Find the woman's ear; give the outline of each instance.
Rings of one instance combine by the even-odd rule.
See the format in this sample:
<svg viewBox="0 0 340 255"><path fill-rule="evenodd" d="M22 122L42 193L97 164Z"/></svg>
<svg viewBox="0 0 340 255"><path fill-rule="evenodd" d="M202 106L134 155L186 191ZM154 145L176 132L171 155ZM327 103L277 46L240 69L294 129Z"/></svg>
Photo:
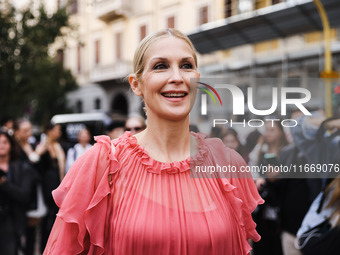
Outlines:
<svg viewBox="0 0 340 255"><path fill-rule="evenodd" d="M129 77L129 82L132 90L136 96L142 96L141 85L139 81L137 79L135 74L131 74Z"/></svg>

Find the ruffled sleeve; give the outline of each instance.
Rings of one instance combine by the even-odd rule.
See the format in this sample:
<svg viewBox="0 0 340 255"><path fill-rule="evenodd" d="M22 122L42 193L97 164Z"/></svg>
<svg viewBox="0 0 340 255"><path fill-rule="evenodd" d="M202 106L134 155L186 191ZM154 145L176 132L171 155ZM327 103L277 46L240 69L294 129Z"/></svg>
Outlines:
<svg viewBox="0 0 340 255"><path fill-rule="evenodd" d="M235 151L224 146L224 144L218 139L207 139L209 150L213 157L216 164L227 166L231 166L237 171L226 173L219 175L219 180L236 218L240 227L238 237L242 244L243 250L248 255L252 247L249 244L248 240L251 239L256 242L260 240L260 236L256 230L256 225L252 218L251 214L259 204L263 204L264 200L260 197L253 179L250 173L241 171L241 169L245 169L247 165L243 158Z"/></svg>
<svg viewBox="0 0 340 255"><path fill-rule="evenodd" d="M60 208L46 247L43 254L104 254L104 240L109 232L109 228L106 223L110 217L112 205L111 204L110 194L113 192L111 175L119 169L119 165L112 152L111 142L109 137L105 136L99 136L94 139L98 142L77 160L72 166L70 170L58 188L52 193L56 203Z"/></svg>
<svg viewBox="0 0 340 255"><path fill-rule="evenodd" d="M258 205L264 203L264 201L260 196L257 189L253 179L250 173L243 173L243 172L236 175L232 175L232 178L222 178L221 181L224 189L227 193L227 195L234 211L234 213L241 227L241 233L239 233L243 244L243 247L248 255L252 247L249 244L248 240L251 239L256 242L260 240L260 236L256 230L256 223L253 221L251 213L255 210ZM226 152L228 160L232 166L236 166L236 169L240 170L241 168L246 166L246 164L242 157L238 153L233 150L226 148Z"/></svg>

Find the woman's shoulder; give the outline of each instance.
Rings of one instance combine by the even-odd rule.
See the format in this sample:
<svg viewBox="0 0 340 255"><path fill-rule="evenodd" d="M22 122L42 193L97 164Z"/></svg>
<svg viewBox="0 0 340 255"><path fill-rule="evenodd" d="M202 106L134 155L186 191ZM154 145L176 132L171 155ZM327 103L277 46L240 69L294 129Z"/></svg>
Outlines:
<svg viewBox="0 0 340 255"><path fill-rule="evenodd" d="M100 145L102 146L92 146L98 148L93 148L93 150L97 150L100 148L105 148L102 150L102 154L106 154L109 155L109 158L113 159L115 155L116 155L121 152L124 151L124 147L126 147L126 145L131 145L135 143L136 143L134 137L131 132L125 132L123 135L118 138L112 140L109 136L105 135L95 136L94 138L96 142L96 144L94 145Z"/></svg>
<svg viewBox="0 0 340 255"><path fill-rule="evenodd" d="M201 133L197 133L196 136L198 138L199 142L199 146L202 147L206 146L211 155L215 157L216 158L235 164L245 164L244 160L240 154L234 150L226 146L220 138L207 138L206 135L205 135Z"/></svg>

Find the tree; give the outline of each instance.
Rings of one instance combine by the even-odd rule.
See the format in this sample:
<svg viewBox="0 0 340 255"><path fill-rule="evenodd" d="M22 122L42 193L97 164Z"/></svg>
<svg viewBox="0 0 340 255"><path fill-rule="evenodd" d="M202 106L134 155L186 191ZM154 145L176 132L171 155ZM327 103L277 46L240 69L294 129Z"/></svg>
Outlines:
<svg viewBox="0 0 340 255"><path fill-rule="evenodd" d="M57 10L54 14L48 15L43 5L37 10L30 7L23 10L17 10L6 0L0 7L0 119L4 116L20 117L24 116L28 117L38 124L46 124L54 114L67 112L66 103L66 93L77 88L76 82L70 71L63 68L62 64L49 54L50 46L57 40L62 41L73 29L68 20L68 16L65 8ZM66 47L65 43L62 47Z"/></svg>

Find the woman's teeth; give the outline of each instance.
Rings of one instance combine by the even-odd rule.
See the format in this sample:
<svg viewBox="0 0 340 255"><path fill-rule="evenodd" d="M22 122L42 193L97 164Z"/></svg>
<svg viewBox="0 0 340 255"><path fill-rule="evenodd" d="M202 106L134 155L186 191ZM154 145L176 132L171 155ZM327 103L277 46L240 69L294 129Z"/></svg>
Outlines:
<svg viewBox="0 0 340 255"><path fill-rule="evenodd" d="M183 97L187 94L185 93L163 93L162 95L166 97Z"/></svg>

